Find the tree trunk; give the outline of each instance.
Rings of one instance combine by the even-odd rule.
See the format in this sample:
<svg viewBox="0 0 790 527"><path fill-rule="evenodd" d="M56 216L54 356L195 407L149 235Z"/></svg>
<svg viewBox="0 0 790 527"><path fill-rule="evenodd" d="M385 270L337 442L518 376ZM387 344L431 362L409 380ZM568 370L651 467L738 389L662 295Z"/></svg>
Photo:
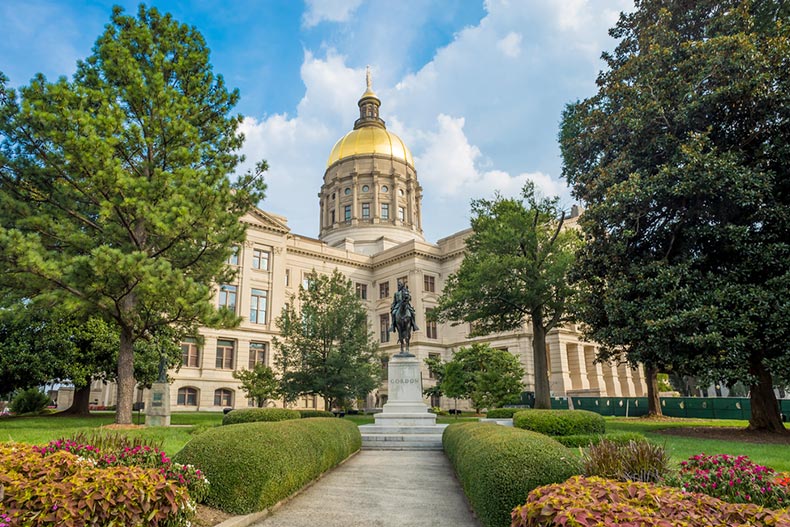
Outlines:
<svg viewBox="0 0 790 527"><path fill-rule="evenodd" d="M72 403L70 407L62 412L60 412L56 415L67 416L89 416L90 414L89 408L90 398L90 384L86 385L88 386L77 388L75 386L75 390Z"/></svg>
<svg viewBox="0 0 790 527"><path fill-rule="evenodd" d="M531 317L533 333L533 355L535 386L535 403L534 407L537 409L551 409L551 405L548 370L548 362L546 352L546 344L545 340L546 334L543 328L542 319L542 314L540 310L536 310Z"/></svg>
<svg viewBox="0 0 790 527"><path fill-rule="evenodd" d="M645 371L647 379L648 416L661 416L663 415L660 402L657 375L658 375L658 371L657 367L645 365Z"/></svg>
<svg viewBox="0 0 790 527"><path fill-rule="evenodd" d="M763 363L762 358L753 356L750 371L757 378L757 382L751 385L750 401L751 405L751 414L748 429L756 431L765 431L779 433L788 433L781 420L778 402L773 390L772 376Z"/></svg>
<svg viewBox="0 0 790 527"><path fill-rule="evenodd" d="M122 328L120 334L120 344L118 357L117 382L117 400L115 424L132 424L132 411L135 382L133 364L134 359L133 342L133 336L130 328Z"/></svg>

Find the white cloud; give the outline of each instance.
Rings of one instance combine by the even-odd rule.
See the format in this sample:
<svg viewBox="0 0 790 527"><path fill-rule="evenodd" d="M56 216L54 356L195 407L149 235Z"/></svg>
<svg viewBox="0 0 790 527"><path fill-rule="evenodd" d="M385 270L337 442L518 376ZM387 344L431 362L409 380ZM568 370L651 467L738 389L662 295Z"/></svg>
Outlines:
<svg viewBox="0 0 790 527"><path fill-rule="evenodd" d="M287 216L294 232L315 236L318 225L318 194L328 154L336 141L351 129L358 112L356 101L364 90L364 65L371 64L374 69L374 88L382 101L381 115L390 130L401 136L415 156L416 171L424 189L423 216L426 239L434 241L468 226L469 199L493 196L495 190L506 196L516 196L527 180L535 182L536 189L546 196L559 196L565 206L570 204L569 192L560 176L561 164L557 142L558 125L565 103L594 94L601 52L614 46L606 31L615 23L619 10L631 7L631 0L576 0L569 2L512 2L492 0L486 2L487 15L476 25L459 30L448 45L436 50L431 59L412 73L391 55L398 52L398 46L363 46L372 34L392 35L401 30L414 33L406 18L381 16L380 10L363 9L343 29L344 40L323 45L323 57L308 49L300 72L306 89L294 116L278 114L243 123L249 141L244 150L269 159L269 197L262 207ZM347 37L362 26L359 37Z"/></svg>
<svg viewBox="0 0 790 527"><path fill-rule="evenodd" d="M321 21L340 22L346 22L364 0L306 0L307 10L303 16L303 22L304 26L309 28L318 25Z"/></svg>
<svg viewBox="0 0 790 527"><path fill-rule="evenodd" d="M517 58L521 53L521 49L522 35L515 32L511 32L497 42L497 46L504 55L511 58Z"/></svg>

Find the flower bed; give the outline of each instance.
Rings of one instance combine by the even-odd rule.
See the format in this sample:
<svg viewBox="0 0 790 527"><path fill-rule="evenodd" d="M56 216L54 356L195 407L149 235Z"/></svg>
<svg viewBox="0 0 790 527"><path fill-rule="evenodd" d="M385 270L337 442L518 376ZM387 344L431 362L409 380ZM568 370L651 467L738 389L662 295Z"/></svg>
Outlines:
<svg viewBox="0 0 790 527"><path fill-rule="evenodd" d="M596 477L587 478L580 476L571 478L563 483L544 486L531 491L526 503L513 510L511 527L531 527L599 525L653 527L683 526L688 527L708 527L712 526L747 527L790 526L790 514L786 511L774 511L752 504L738 504L728 503L708 495L685 492L679 489L646 483L629 482L623 483Z"/></svg>

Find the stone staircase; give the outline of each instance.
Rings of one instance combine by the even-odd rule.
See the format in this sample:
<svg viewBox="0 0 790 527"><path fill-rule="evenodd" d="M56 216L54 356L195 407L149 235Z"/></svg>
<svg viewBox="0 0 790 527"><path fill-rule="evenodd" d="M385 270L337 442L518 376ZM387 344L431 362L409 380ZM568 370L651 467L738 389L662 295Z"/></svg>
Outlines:
<svg viewBox="0 0 790 527"><path fill-rule="evenodd" d="M366 450L442 450L442 434L446 425L408 426L393 426L373 424L359 426L362 437L362 448Z"/></svg>

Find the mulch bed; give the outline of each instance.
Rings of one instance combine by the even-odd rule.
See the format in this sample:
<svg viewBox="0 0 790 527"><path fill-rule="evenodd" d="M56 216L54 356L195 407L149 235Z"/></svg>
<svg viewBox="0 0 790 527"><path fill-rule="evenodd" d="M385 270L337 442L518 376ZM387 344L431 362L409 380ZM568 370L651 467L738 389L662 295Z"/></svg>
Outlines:
<svg viewBox="0 0 790 527"><path fill-rule="evenodd" d="M693 438L719 440L733 442L733 441L757 444L769 444L790 445L790 432L783 434L753 431L738 427L672 427L667 429L657 430L655 432L661 434Z"/></svg>
<svg viewBox="0 0 790 527"><path fill-rule="evenodd" d="M211 527L219 524L234 516L225 512L202 505L198 505L197 508L196 520L191 524L196 527Z"/></svg>

